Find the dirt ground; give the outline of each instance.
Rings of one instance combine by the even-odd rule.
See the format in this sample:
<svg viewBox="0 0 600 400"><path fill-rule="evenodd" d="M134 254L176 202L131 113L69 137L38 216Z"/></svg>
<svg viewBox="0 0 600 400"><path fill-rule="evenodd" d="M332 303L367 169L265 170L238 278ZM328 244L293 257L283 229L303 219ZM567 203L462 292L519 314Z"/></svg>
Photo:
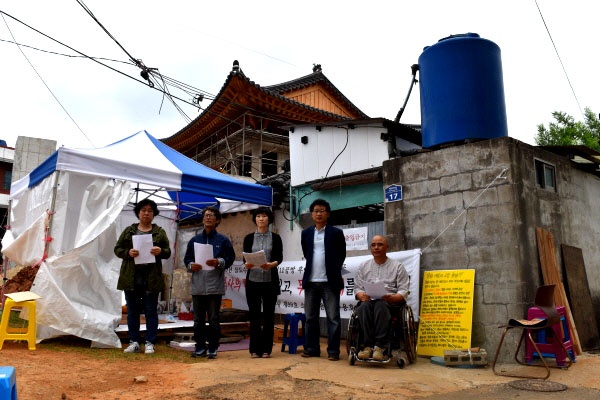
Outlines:
<svg viewBox="0 0 600 400"><path fill-rule="evenodd" d="M577 358L577 363L567 370L553 370L549 381L567 385L566 391L543 393L512 388L507 384L516 379L495 376L490 367L476 368L461 368L440 366L421 356L416 363L400 369L393 362L386 364L365 364L358 362L352 366L343 358L338 362L329 361L324 357L306 359L297 354L284 353L276 343L271 359L252 359L246 350L220 352L216 360L192 359L188 352L167 347L167 340L159 342L155 355L135 354L124 354L118 349L92 349L87 341L74 338L63 338L44 341L38 344L36 350L28 351L26 342L6 342L0 352L0 365L15 366L19 400L90 399L114 400L169 399L189 400L193 399L254 400L267 398L276 399L348 400L417 399L539 399L577 398L581 400L600 398L600 381L596 378L600 372L600 355L585 353Z"/></svg>

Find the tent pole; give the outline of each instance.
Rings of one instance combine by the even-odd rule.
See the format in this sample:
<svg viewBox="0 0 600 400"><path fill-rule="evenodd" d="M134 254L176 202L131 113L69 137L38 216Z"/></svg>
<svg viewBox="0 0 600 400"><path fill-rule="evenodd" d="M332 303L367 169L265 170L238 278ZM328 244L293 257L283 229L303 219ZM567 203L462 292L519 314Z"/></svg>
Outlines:
<svg viewBox="0 0 600 400"><path fill-rule="evenodd" d="M52 220L53 220L52 216L55 212L55 208L57 192L57 189L59 178L61 171L57 169L56 173L52 191L52 197L50 207L48 214L48 225L44 240L45 240L44 254L43 254L41 262L46 260L48 256L48 252L50 244L50 240L47 238L51 237L52 227Z"/></svg>

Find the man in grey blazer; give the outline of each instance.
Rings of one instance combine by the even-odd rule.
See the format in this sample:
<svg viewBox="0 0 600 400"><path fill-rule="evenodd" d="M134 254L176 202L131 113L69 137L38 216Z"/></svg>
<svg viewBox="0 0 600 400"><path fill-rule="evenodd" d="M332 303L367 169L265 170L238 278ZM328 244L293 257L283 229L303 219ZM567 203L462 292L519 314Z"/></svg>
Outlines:
<svg viewBox="0 0 600 400"><path fill-rule="evenodd" d="M306 264L302 281L305 298L304 307L306 317L305 342L303 357L320 357L320 329L319 325L320 305L322 300L326 312L328 333L328 344L327 349L328 359L332 361L339 361L340 353L341 325L340 310L340 294L344 287L342 275L342 269L346 255L346 245L343 231L327 224L331 209L329 203L322 199L316 199L309 207L314 225L302 231L301 238L301 244Z"/></svg>

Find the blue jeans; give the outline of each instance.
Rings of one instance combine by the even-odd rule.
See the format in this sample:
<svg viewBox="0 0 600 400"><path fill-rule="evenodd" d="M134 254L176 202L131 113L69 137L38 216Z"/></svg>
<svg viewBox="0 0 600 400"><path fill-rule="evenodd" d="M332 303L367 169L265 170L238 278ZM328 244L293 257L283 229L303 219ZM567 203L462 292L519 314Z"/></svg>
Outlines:
<svg viewBox="0 0 600 400"><path fill-rule="evenodd" d="M330 285L326 282L310 282L304 288L305 297L304 304L306 319L305 346L303 351L317 357L320 353L320 329L319 322L321 301L322 301L326 312L327 321L328 341L327 351L328 355L339 356L340 352L341 330L340 305L340 291L331 289Z"/></svg>
<svg viewBox="0 0 600 400"><path fill-rule="evenodd" d="M132 291L124 291L127 309L127 317L128 333L130 342L140 342L140 317L143 311L146 321L146 330L145 341L155 344L156 342L159 321L157 309L159 292L150 292L143 290L134 290Z"/></svg>
<svg viewBox="0 0 600 400"><path fill-rule="evenodd" d="M219 346L220 332L220 310L222 299L222 295L193 295L192 297L194 312L194 331L195 347L196 351L200 351L207 348L209 352L213 352L217 350ZM208 328L206 323L208 320Z"/></svg>

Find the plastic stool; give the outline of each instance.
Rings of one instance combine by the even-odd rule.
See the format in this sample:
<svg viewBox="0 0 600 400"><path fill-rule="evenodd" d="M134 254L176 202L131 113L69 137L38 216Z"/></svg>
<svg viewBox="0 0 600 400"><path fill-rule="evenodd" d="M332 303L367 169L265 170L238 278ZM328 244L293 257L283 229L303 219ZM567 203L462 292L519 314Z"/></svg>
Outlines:
<svg viewBox="0 0 600 400"><path fill-rule="evenodd" d="M27 341L29 350L36 350L36 300L31 300L16 302L9 298L6 298L0 323L0 350L1 350L5 340L22 340ZM28 323L26 328L21 328L9 327L10 314L13 308L25 308L28 312Z"/></svg>
<svg viewBox="0 0 600 400"><path fill-rule="evenodd" d="M299 326L302 322L303 333L304 331L304 326L306 319L305 314L301 313L290 313L285 315L283 336L282 341L282 346L281 351L285 353L285 346L288 345L289 349L289 354L296 354L297 348L299 346L305 346L305 340L304 333L300 337L299 332ZM288 327L289 329L289 338L288 335Z"/></svg>
<svg viewBox="0 0 600 400"><path fill-rule="evenodd" d="M564 366L570 356L575 363L575 355L566 318L566 311L564 306L555 307L560 318L560 322L545 330L537 332L537 336L533 335L536 345L544 357L554 357L558 366ZM536 356L540 356L534 349L529 340L526 343L526 362L531 363ZM546 318L545 313L535 306L528 309L528 319L539 318ZM564 350L560 343L561 341L564 346ZM556 340L561 340L557 344Z"/></svg>
<svg viewBox="0 0 600 400"><path fill-rule="evenodd" d="M17 400L17 396L16 377L15 368L11 366L0 366L0 400Z"/></svg>

